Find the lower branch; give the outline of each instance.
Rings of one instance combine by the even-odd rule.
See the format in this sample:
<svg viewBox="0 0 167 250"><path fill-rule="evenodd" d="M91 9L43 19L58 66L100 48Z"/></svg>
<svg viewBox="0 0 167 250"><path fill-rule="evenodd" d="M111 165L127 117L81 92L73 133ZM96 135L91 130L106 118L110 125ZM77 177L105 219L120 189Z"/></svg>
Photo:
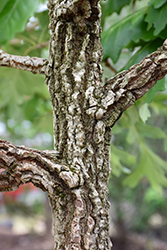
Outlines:
<svg viewBox="0 0 167 250"><path fill-rule="evenodd" d="M11 55L6 53L1 50L0 51L0 66L3 66L10 67L22 70L31 72L34 74L38 73L39 74L46 74L46 67L48 60L43 58L33 57L25 56Z"/></svg>
<svg viewBox="0 0 167 250"><path fill-rule="evenodd" d="M68 187L72 188L79 185L79 176L70 170L71 169L58 159L59 153L55 151L42 151L24 147L22 146L16 146L12 143L8 142L4 140L0 140L0 169L4 171L0 171L0 191L12 191L17 189L21 184L31 182L36 186L40 188L44 191L48 191L50 198L54 194L55 190L61 190Z"/></svg>

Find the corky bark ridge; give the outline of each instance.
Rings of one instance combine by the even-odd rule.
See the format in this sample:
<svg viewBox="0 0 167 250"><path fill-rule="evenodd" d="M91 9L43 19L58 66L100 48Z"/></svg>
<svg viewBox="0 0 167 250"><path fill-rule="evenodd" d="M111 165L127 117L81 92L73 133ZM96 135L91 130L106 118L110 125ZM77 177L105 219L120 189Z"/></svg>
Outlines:
<svg viewBox="0 0 167 250"><path fill-rule="evenodd" d="M167 73L167 39L162 46L156 51L142 59L142 61L135 65L131 66L129 70L122 71L105 82L104 86L96 86L92 89L93 97L95 101L95 105L91 111L91 115L94 116L98 120L103 120L107 127L113 127L115 123L121 116L124 111L129 107L133 105L135 101L139 99L146 93L155 85L157 81L163 78Z"/></svg>
<svg viewBox="0 0 167 250"><path fill-rule="evenodd" d="M111 134L111 129L106 127L103 121L98 121L90 115L91 111L94 107L96 100L94 100L92 90L97 85L102 87L102 72L101 63L102 57L100 20L101 12L99 1L78 0L74 1L67 1L65 5L63 1L50 1L48 5L50 16L50 23L51 35L49 65L50 69L46 80L49 90L53 109L54 125L54 138L55 150L60 151L60 158L64 160L76 172L80 173L82 185L76 189L70 190L74 198L72 203L68 203L66 210L66 216L63 212L56 201L51 201L54 220L56 224L54 228L55 245L55 249L110 249L111 243L109 237L109 209L107 184L110 171L109 162L109 149ZM71 214L71 221L67 224L69 214ZM62 231L59 231L62 224ZM62 212L63 216L59 216Z"/></svg>
<svg viewBox="0 0 167 250"><path fill-rule="evenodd" d="M54 143L55 151L47 152L19 147L4 141L0 141L0 166L5 169L0 175L0 187L1 191L16 189L20 184L31 181L35 185L48 192L53 215L53 221L55 249L109 250L111 246L109 235L109 209L107 184L110 172L109 161L109 152L111 133L111 128L119 118L125 109L129 107L160 79L167 73L166 68L166 43L157 51L143 59L139 64L132 66L129 70L122 72L108 80L103 87L101 62L102 58L100 18L101 14L100 3L96 0L48 0L48 6L50 17L50 28L51 32L49 61L34 59L38 63L34 65L33 58L26 62L26 58L21 58L21 65L17 56L10 61L10 55L6 57L2 51L0 65L15 67L20 64L20 69L25 69L37 73L43 72L46 76L46 80L51 98L54 121Z"/></svg>
<svg viewBox="0 0 167 250"><path fill-rule="evenodd" d="M79 177L74 172L71 172L69 167L63 164L63 162L58 159L59 153L55 151L43 151L27 148L23 146L16 146L12 143L8 142L4 140L0 140L0 166L1 170L0 175L0 191L13 191L17 189L21 184L31 182L36 186L40 188L44 191L48 192L50 197L54 196L57 191L61 192L65 189L73 188L79 185Z"/></svg>
<svg viewBox="0 0 167 250"><path fill-rule="evenodd" d="M48 60L43 58L34 57L24 56L11 55L1 50L0 51L0 66L11 67L13 68L22 70L31 72L34 74L38 73L39 74L47 74L46 70L46 66L48 62Z"/></svg>

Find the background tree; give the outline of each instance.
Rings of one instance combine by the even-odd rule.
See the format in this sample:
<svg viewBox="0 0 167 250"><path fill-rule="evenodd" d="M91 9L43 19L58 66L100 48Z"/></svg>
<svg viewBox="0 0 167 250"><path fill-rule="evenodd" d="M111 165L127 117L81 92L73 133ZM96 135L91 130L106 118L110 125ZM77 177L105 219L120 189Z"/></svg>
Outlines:
<svg viewBox="0 0 167 250"><path fill-rule="evenodd" d="M5 141L1 140L1 167L6 169L1 173L1 191L13 190L23 183L30 182L48 192L53 214L55 249L63 249L68 247L72 249L110 249L110 243L108 232L108 195L107 186L109 174L109 150L111 134L111 128L126 109L142 96L160 79L166 74L166 43L158 50L145 58L138 64L106 81L102 85L102 70L101 65L102 53L100 41L100 6L98 1L70 1L66 3L49 1L48 6L50 13L50 28L51 32L49 60L31 57L10 56L1 50L1 66L13 67L45 75L52 102L54 122L54 151L42 151L19 147ZM160 45L164 39L166 27L165 18L166 1L155 1L141 8L108 29L106 29L108 17L115 11L119 13L123 6L130 3L130 0L120 4L113 0L102 4L103 13L102 22L104 29L102 36L102 42L104 49L104 64L116 71L107 59L109 57L116 63L123 47L133 50L137 47L139 49L125 66L127 68ZM24 80L17 78L16 82L2 83L1 89L2 107L5 111L3 119L9 120L14 110L21 120L18 105L22 106L24 117L28 117L34 123L36 112L39 118L43 111L36 109L38 103L43 105L49 116L50 112L47 99L48 96L44 88L40 85L39 76L35 80L28 75L28 86ZM26 20L35 10L38 6L38 1L29 3L23 1L9 1L0 5L2 30L1 43L11 39L15 33L23 30ZM137 169L125 180L133 187L144 174L148 177L152 185L158 188L162 185L166 185L166 179L164 173L167 164L151 151L143 139L137 138L141 142L139 163ZM47 24L47 11L35 14L38 20L28 23L26 31L15 36L20 40L13 40L5 45L9 50L16 49L21 47L25 54L31 55L32 51L38 49L37 56L48 43L48 36L47 29L42 27ZM151 137L156 133L158 138L167 138L161 130L146 126L140 119L134 107L125 122L125 127L131 125L128 137L130 143L134 143L133 134L134 127ZM147 103L140 108L140 117L145 121L149 115L148 105L157 90L162 88L155 88L147 97ZM132 164L133 156L128 161L122 151L114 149L120 156L121 161ZM152 15L160 15L161 19L152 19ZM115 164L115 174L119 173L118 164ZM147 155L147 168L142 167ZM133 12L136 4L134 0L131 6ZM38 127L42 124L43 120L39 119ZM23 93L22 98L18 98L18 93ZM3 69L4 79L7 72ZM154 129L154 133L148 132ZM32 40L38 38L37 42ZM16 73L22 75L21 71ZM164 81L160 86L164 85Z"/></svg>

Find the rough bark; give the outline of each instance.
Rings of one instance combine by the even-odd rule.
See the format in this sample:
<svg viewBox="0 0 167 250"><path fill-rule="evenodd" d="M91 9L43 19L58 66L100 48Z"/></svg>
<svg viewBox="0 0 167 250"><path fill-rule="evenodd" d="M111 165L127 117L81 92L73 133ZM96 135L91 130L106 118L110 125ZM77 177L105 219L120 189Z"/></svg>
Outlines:
<svg viewBox="0 0 167 250"><path fill-rule="evenodd" d="M106 127L103 121L97 121L92 112L95 106L96 99L93 92L96 85L102 86L102 71L101 67L102 51L100 40L100 17L101 13L99 1L80 1L67 1L65 5L63 1L49 1L48 7L50 14L50 27L51 31L49 67L50 67L50 73L46 79L50 94L53 108L54 126L54 134L55 150L60 151L60 158L76 172L80 179L80 186L74 189L69 190L69 195L65 194L61 202L51 199L51 206L53 211L54 225L55 249L110 249L108 210L109 206L107 198L108 196L107 184L110 171L109 168L109 149L111 134L110 128Z"/></svg>
<svg viewBox="0 0 167 250"><path fill-rule="evenodd" d="M59 158L59 152L46 150L42 151L21 146L16 146L12 143L8 142L4 140L0 140L0 165L1 169L0 176L0 191L12 191L17 190L20 185L24 183L32 182L36 186L49 193L50 197L54 197L55 192L58 186L64 186L67 188L73 188L79 185L79 180L78 176L67 167Z"/></svg>
<svg viewBox="0 0 167 250"><path fill-rule="evenodd" d="M109 161L109 150L111 134L111 128L119 118L123 112L145 93L160 79L167 73L167 46L165 41L163 47L145 58L138 64L133 66L128 70L122 72L108 80L103 87L102 80L102 70L101 66L102 54L100 39L101 30L100 25L101 8L98 0L70 0L64 1L49 0L48 5L50 17L50 27L51 33L49 62L42 59L38 65L34 67L31 59L27 63L25 57L21 62L20 69L27 69L34 73L44 73L51 98L54 122L54 143L55 151L42 151L19 147L5 141L0 140L0 167L6 170L0 173L0 191L13 190L23 183L30 182L48 192L53 215L53 222L55 249L78 249L109 250L111 246L109 235L109 209L107 184L110 172ZM1 51L0 65L14 67L19 64L16 57L9 64Z"/></svg>
<svg viewBox="0 0 167 250"><path fill-rule="evenodd" d="M11 55L1 50L0 51L0 66L11 67L13 68L22 70L31 72L35 74L37 73L40 74L46 74L46 66L48 62L48 60L43 58L34 57L24 56Z"/></svg>

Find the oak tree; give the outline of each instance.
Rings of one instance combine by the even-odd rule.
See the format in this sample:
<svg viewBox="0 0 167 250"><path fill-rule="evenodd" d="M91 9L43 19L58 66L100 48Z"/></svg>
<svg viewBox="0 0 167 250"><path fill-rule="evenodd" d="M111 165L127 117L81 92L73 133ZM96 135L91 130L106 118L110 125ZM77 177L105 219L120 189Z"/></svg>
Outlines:
<svg viewBox="0 0 167 250"><path fill-rule="evenodd" d="M106 250L112 248L109 236L109 213L108 190L107 186L110 173L109 151L111 136L111 129L119 119L125 110L131 106L161 79L167 74L167 41L158 49L144 58L138 63L108 79L103 85L102 75L103 71L101 64L102 60L101 31L101 8L99 0L48 0L48 6L50 21L49 27L50 31L49 59L34 57L10 55L0 50L0 66L12 67L18 69L45 75L53 111L54 141L54 151L46 150L42 151L22 146L17 146L10 142L0 139L0 166L3 170L0 174L0 191L11 191L15 190L24 183L32 182L37 187L48 193L50 204L52 211L55 249L83 249ZM108 51L103 51L106 58ZM103 40L108 43L105 39L105 34Z"/></svg>

